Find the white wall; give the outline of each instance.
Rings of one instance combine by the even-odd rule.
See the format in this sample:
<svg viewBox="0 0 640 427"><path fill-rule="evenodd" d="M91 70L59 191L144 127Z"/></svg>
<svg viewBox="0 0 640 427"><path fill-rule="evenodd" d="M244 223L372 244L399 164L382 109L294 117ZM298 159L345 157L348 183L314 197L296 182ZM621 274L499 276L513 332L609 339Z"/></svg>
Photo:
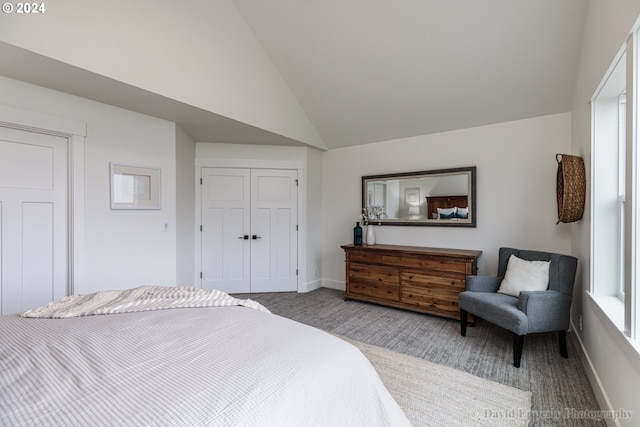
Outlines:
<svg viewBox="0 0 640 427"><path fill-rule="evenodd" d="M27 16L12 14L0 14L0 41L10 44L196 107L319 147L324 147L324 143L244 20L232 0L198 1L113 0L108 2L91 0L56 0L54 4L47 4L46 13Z"/></svg>
<svg viewBox="0 0 640 427"><path fill-rule="evenodd" d="M326 226L323 214L323 208L324 204L322 187L323 189L323 151L317 150L309 147L306 151L307 155L305 171L306 225L306 234L305 232L307 254L306 259L307 270L306 277L307 282L305 291L310 291L319 287L324 286L322 279L323 265L322 250L324 231Z"/></svg>
<svg viewBox="0 0 640 427"><path fill-rule="evenodd" d="M75 289L76 294L108 289L122 289L145 284L176 285L176 241L175 226L166 232L162 231L163 222L176 223L176 213L175 124L143 115L9 79L0 76L1 103L9 106L81 121L87 123L87 134L85 148L85 214L86 284ZM111 161L116 162L161 168L162 189L161 194L162 209L145 211L115 211L110 209L110 188L109 165Z"/></svg>
<svg viewBox="0 0 640 427"><path fill-rule="evenodd" d="M195 240L195 217L194 213L195 205L195 163L196 143L178 124L176 128L176 227L176 253L177 283L181 286L194 286L194 276L195 254L194 250Z"/></svg>
<svg viewBox="0 0 640 427"><path fill-rule="evenodd" d="M352 243L352 231L361 209L361 176L368 175L470 166L477 166L477 228L376 226L376 243L483 250L479 262L479 275L496 274L499 247L504 246L570 253L570 226L565 224L556 225L557 215L555 186L557 166L555 153L569 153L571 148L571 114L560 114L455 131L328 151L323 153L323 214L324 222L323 277L327 286L344 289L344 255L339 245Z"/></svg>
<svg viewBox="0 0 640 427"><path fill-rule="evenodd" d="M322 179L322 152L312 148L304 147L273 146L242 144L226 144L197 142L196 147L196 165L203 164L220 167L275 168L289 168L293 165L299 165L299 210L298 214L300 227L298 237L300 258L298 260L299 277L298 292L306 292L321 286L320 274L322 270L321 248L322 244L322 201L321 197Z"/></svg>
<svg viewBox="0 0 640 427"><path fill-rule="evenodd" d="M590 379L603 408L633 410L634 414L631 423L620 421L619 425L638 425L640 416L640 358L622 334L606 317L586 293L590 288L590 240L591 214L589 208L590 185L587 190L587 207L583 220L572 225L572 254L580 259L577 285L572 313L572 324L578 325L578 316L583 315L583 330L577 332L587 357L586 361ZM590 1L586 23L572 115L572 153L584 157L587 170L587 183L591 178L591 113L589 101L618 52L625 42L635 21L640 13L640 0L614 0L610 1Z"/></svg>

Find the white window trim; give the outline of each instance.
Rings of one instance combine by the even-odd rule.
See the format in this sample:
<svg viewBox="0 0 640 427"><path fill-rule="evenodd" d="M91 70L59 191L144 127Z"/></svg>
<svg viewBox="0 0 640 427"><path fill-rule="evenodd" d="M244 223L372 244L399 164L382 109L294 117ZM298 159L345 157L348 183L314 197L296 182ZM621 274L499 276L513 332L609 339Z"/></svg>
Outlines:
<svg viewBox="0 0 640 427"><path fill-rule="evenodd" d="M591 99L592 130L591 182L594 184L598 170L596 160L598 149L603 147L598 142L605 135L599 132L596 122L601 123L596 117L597 107L601 99L606 103L606 98L600 98L610 78L618 71L619 62L624 58L626 62L625 74L626 78L625 86L626 94L625 193L623 197L619 197L619 206L623 206L624 212L620 211L618 218L624 217L624 281L624 299L621 299L620 287L617 283L615 294L610 285L603 285L606 290L599 289L596 283L597 276L602 276L602 272L597 273L596 261L591 263L590 272L590 286L589 293L603 317L609 319L608 323L621 332L623 336L629 339L635 352L639 352L638 339L638 318L637 311L640 306L637 278L637 266L640 262L638 247L640 240L639 222L637 217L640 213L638 166L640 162L640 154L637 148L637 124L640 107L638 103L638 67L639 55L637 31L640 26L637 22L626 43L620 50ZM590 251L591 259L595 261L601 254L596 251L596 240L598 235L598 212L601 208L596 197L596 186L591 185L591 246Z"/></svg>

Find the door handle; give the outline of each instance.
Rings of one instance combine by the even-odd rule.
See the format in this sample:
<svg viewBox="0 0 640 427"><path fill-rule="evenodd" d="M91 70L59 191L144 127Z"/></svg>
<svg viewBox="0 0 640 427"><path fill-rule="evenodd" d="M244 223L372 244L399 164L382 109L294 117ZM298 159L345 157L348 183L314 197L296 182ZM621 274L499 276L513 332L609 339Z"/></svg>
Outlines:
<svg viewBox="0 0 640 427"><path fill-rule="evenodd" d="M252 239L254 240L262 238L260 237L262 236L253 235L252 234Z"/></svg>
<svg viewBox="0 0 640 427"><path fill-rule="evenodd" d="M238 239L248 240L249 239L249 235L243 235L245 236L240 236Z"/></svg>

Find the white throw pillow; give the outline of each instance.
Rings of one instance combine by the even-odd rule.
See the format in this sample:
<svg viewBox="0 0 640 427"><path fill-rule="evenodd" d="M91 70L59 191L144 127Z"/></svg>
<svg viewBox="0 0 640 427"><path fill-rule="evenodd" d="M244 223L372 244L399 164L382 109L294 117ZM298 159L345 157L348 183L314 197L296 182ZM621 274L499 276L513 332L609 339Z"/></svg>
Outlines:
<svg viewBox="0 0 640 427"><path fill-rule="evenodd" d="M550 261L530 261L524 260L513 255L511 255L508 261L506 273L498 291L497 292L519 297L520 291L545 291L548 287Z"/></svg>

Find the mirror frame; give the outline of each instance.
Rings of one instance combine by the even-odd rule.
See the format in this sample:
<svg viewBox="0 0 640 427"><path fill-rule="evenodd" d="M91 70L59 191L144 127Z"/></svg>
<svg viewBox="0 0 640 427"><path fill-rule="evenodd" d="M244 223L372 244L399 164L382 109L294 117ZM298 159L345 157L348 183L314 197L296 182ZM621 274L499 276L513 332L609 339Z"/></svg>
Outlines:
<svg viewBox="0 0 640 427"><path fill-rule="evenodd" d="M477 203L476 190L476 166L465 167L422 171L378 175L362 176L362 209L364 210L367 206L367 183L371 181L376 181L388 179L414 179L420 177L424 177L444 175L449 175L458 173L465 174L470 174L470 190L468 195L469 221L455 221L425 218L413 220L393 219L380 219L371 222L375 225L418 226L460 227L476 227L477 223L477 211L476 207Z"/></svg>

